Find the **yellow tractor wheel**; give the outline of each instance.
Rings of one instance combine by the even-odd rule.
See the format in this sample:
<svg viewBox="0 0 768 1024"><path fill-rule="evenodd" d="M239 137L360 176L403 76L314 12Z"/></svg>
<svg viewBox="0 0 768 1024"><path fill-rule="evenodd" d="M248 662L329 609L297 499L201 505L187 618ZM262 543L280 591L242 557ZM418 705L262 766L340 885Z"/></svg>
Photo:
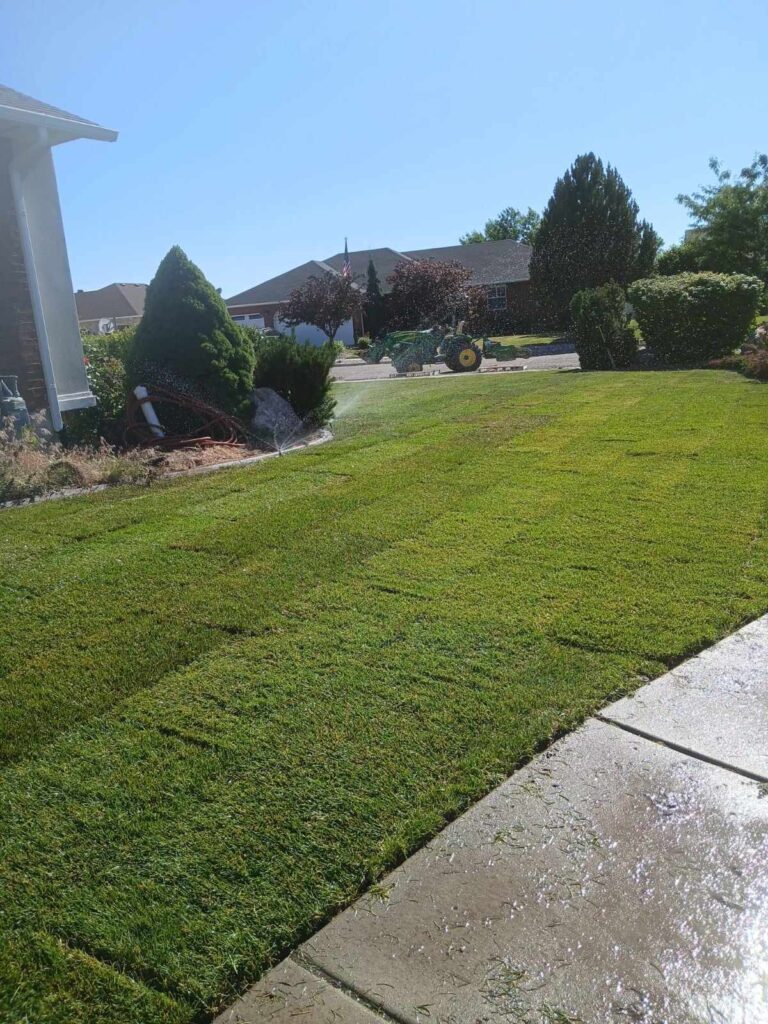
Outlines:
<svg viewBox="0 0 768 1024"><path fill-rule="evenodd" d="M445 360L448 367L455 372L472 372L478 370L482 362L482 352L476 343L469 341L458 343L454 343L446 354Z"/></svg>

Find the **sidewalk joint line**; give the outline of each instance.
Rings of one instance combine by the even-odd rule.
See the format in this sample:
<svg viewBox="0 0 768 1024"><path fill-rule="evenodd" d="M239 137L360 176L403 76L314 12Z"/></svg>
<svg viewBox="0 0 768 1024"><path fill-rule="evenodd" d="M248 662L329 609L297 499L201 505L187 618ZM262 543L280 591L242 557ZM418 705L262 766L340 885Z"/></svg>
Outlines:
<svg viewBox="0 0 768 1024"><path fill-rule="evenodd" d="M348 998L361 1005L380 1018L387 1021L391 1021L395 1024L413 1024L410 1020L395 1013L386 1010L379 1004L353 987L344 982L328 971L315 963L310 956L299 948L291 953L289 958L298 965L325 982Z"/></svg>
<svg viewBox="0 0 768 1024"><path fill-rule="evenodd" d="M629 733L659 744L693 759L701 761L731 772L752 781L763 784L768 783L768 774L762 774L738 767L716 758L667 739L663 739L651 733L634 726L610 718L601 713L597 713L595 717L604 724L612 725Z"/></svg>

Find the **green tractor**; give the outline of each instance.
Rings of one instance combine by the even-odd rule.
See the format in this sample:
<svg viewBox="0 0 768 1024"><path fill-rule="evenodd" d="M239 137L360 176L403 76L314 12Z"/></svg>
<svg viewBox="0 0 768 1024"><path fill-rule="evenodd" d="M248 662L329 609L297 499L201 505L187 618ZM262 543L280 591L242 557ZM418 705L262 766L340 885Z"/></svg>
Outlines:
<svg viewBox="0 0 768 1024"><path fill-rule="evenodd" d="M384 356L389 356L397 373L420 372L425 365L444 361L452 372L472 372L478 370L482 362L483 352L479 340L462 333L447 333L438 328L424 331L401 331L393 332L373 342L362 356L367 363L379 363Z"/></svg>

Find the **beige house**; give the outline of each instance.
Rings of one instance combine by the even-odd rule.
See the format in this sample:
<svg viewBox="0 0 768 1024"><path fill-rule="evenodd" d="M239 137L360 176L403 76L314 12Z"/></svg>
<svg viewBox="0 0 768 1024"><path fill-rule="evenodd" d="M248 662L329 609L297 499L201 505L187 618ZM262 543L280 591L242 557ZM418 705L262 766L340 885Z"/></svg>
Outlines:
<svg viewBox="0 0 768 1024"><path fill-rule="evenodd" d="M79 138L114 141L118 133L0 85L0 375L18 376L20 392L32 410L47 408L55 430L62 428L62 412L95 405L86 375L52 155L53 146Z"/></svg>
<svg viewBox="0 0 768 1024"><path fill-rule="evenodd" d="M80 327L90 333L98 334L109 333L114 330L137 324L143 315L147 288L146 284L124 283L112 283L99 289L91 290L78 290L75 294L75 300Z"/></svg>

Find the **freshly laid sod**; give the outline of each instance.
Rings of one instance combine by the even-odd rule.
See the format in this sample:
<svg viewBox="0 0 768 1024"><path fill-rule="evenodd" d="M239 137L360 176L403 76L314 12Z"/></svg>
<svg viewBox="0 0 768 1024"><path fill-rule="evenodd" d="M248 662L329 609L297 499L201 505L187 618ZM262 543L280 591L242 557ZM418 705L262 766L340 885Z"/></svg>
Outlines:
<svg viewBox="0 0 768 1024"><path fill-rule="evenodd" d="M563 729L768 608L768 388L730 373L523 374L339 386L338 439L331 445L249 469L0 513L0 1020L63 1024L203 1021L376 877Z"/></svg>

